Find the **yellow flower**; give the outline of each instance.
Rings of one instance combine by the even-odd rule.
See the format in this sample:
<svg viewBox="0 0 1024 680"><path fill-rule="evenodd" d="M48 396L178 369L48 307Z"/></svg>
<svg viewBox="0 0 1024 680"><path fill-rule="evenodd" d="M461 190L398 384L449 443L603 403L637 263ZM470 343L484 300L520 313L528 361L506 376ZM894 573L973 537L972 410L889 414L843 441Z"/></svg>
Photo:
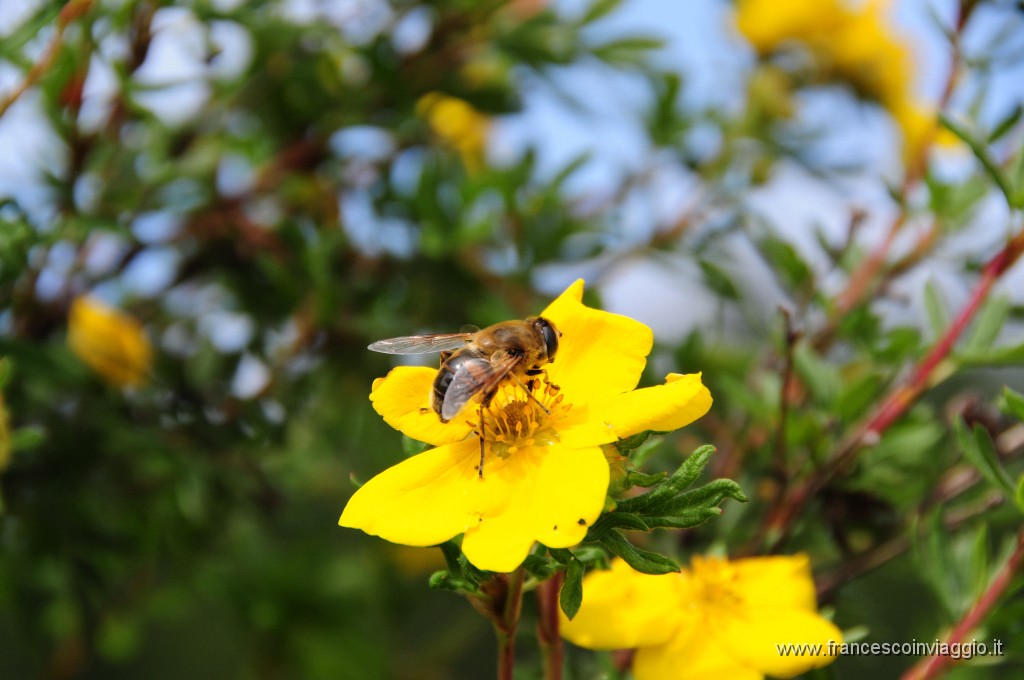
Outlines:
<svg viewBox="0 0 1024 680"><path fill-rule="evenodd" d="M562 332L556 359L545 367L547 383L540 379L534 393L551 413L547 414L513 384L501 388L484 414L485 463L483 476L478 475L479 443L471 420L477 419L478 403L469 404L451 421L443 424L430 408L431 386L437 370L423 367L399 367L375 382L369 399L387 423L411 437L437 446L376 475L352 496L338 524L359 529L393 542L417 546L436 545L463 533L462 552L478 568L502 572L512 571L522 563L535 541L559 549L578 544L602 511L609 483L609 465L601 446L645 430L669 431L684 426L706 413L712 402L698 375L669 374L664 385L635 389L652 345L651 330L635 320L582 305L583 280L574 283L541 314Z"/></svg>
<svg viewBox="0 0 1024 680"><path fill-rule="evenodd" d="M641 574L616 558L610 570L593 572L584 579L584 601L576 617L569 622L562 614L561 635L576 645L593 649L637 648L632 668L636 680L760 680L766 675L786 679L831 662L839 644L843 641L839 629L816 613L814 587L806 555L741 559L731 562L717 558L694 558L690 569L681 573L656 576ZM778 645L821 644L820 655L785 654Z"/></svg>
<svg viewBox="0 0 1024 680"><path fill-rule="evenodd" d="M934 127L934 113L914 100L911 91L914 70L909 46L893 33L884 15L887 8L886 0L873 0L856 7L841 0L823 0L817 4L797 0L740 0L736 17L738 28L760 55L767 56L792 44L804 45L814 59L821 81L843 81L862 97L876 102L886 109L900 128L904 138L904 159L909 162L916 158L930 140Z"/></svg>
<svg viewBox="0 0 1024 680"><path fill-rule="evenodd" d="M68 342L71 349L83 362L110 384L120 387L141 385L147 380L152 361L152 349L141 324L135 319L92 298L81 296L72 301L68 324Z"/></svg>
<svg viewBox="0 0 1024 680"><path fill-rule="evenodd" d="M482 169L490 125L490 118L478 111L465 101L436 92L432 92L421 97L416 106L417 113L426 119L434 133L448 146L458 152L467 171L473 173Z"/></svg>

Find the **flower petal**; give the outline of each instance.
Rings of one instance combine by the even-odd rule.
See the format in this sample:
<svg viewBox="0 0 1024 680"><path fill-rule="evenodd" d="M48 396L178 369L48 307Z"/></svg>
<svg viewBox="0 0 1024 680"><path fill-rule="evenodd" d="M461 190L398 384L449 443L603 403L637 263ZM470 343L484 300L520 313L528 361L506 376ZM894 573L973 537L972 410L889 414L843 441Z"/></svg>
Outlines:
<svg viewBox="0 0 1024 680"><path fill-rule="evenodd" d="M551 321L561 333L558 352L555 359L546 369L550 380L561 387L569 400L594 399L613 395L633 389L639 380L653 343L652 331L643 324L627 317L584 306L581 301L584 283L582 279L574 283L540 314Z"/></svg>
<svg viewBox="0 0 1024 680"><path fill-rule="evenodd" d="M789 556L756 557L736 560L729 564L734 575L733 589L747 604L757 607L772 607L816 612L815 588L811 572L809 559L805 553Z"/></svg>
<svg viewBox="0 0 1024 680"><path fill-rule="evenodd" d="M475 468L478 463L478 440L472 439L425 451L390 468L371 479L354 494L347 504L339 521L340 526L356 528L396 543L415 546L426 546L441 543L477 525L482 513L499 514L502 507L508 504L515 486L503 484L497 475L480 479Z"/></svg>
<svg viewBox="0 0 1024 680"><path fill-rule="evenodd" d="M636 680L720 680L726 678L730 680L763 680L764 676L761 672L737 659L712 636L700 633L700 629L691 618L688 625L679 628L667 643L652 647L642 647L636 653L633 664L633 674ZM714 627L714 622L709 622L708 628Z"/></svg>
<svg viewBox="0 0 1024 680"><path fill-rule="evenodd" d="M505 460L488 460L485 470L485 479L500 477L509 487L509 503L481 513L479 523L467 531L462 546L464 554L477 568L505 572L512 571L522 563L534 542L538 541L550 547L568 547L580 542L603 508L609 481L608 462L599 448L570 449L558 444L520 450Z"/></svg>
<svg viewBox="0 0 1024 680"><path fill-rule="evenodd" d="M623 561L617 558L611 563L611 569L591 572L583 581L583 602L576 616L570 621L560 612L560 634L575 645L590 649L621 649L663 644L678 633L677 627L684 624L677 591L678 576L674 574L655 576L636 572Z"/></svg>
<svg viewBox="0 0 1024 680"><path fill-rule="evenodd" d="M718 640L736 660L777 678L790 678L812 669L824 666L835 660L836 656L827 655L830 641L837 644L842 642L842 634L834 624L815 613L802 610L773 607L745 608L742 616L727 616L718 621L713 629ZM821 645L821 653L815 656L791 653L787 655L779 649L779 645Z"/></svg>
<svg viewBox="0 0 1024 680"><path fill-rule="evenodd" d="M467 422L475 413L475 409L468 406L448 423L443 423L431 407L432 388L437 369L423 367L401 366L394 368L386 377L375 380L371 390L370 398L375 410L384 418L385 422L413 439L437 446L464 440L473 429Z"/></svg>
<svg viewBox="0 0 1024 680"><path fill-rule="evenodd" d="M636 390L614 396L591 406L592 418L610 424L620 439L646 430L671 431L687 425L707 413L712 403L710 392L702 383L700 373L683 375L671 373L666 378L665 384Z"/></svg>

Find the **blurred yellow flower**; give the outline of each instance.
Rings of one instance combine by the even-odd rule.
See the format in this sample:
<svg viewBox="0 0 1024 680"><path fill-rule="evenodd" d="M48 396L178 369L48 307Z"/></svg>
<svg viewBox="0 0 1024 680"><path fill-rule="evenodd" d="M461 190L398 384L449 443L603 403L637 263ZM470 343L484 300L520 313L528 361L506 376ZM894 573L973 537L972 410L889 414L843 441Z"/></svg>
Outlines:
<svg viewBox="0 0 1024 680"><path fill-rule="evenodd" d="M621 560L614 560L610 570L593 572L584 579L584 600L577 616L569 622L562 614L561 633L574 644L591 649L637 649L633 663L635 680L761 680L766 675L784 679L833 662L828 649L836 649L843 639L837 626L817 614L813 581L807 555L744 558L731 562L723 559L694 557L691 568L678 573L655 576L638 573ZM822 644L821 654L798 655L780 650L783 645Z"/></svg>
<svg viewBox="0 0 1024 680"><path fill-rule="evenodd" d="M433 131L443 143L457 152L468 172L473 173L480 171L483 167L487 141L490 125L490 118L478 111L463 100L435 92L431 92L421 97L416 106L417 113L427 121Z"/></svg>
<svg viewBox="0 0 1024 680"><path fill-rule="evenodd" d="M137 320L90 297L80 296L72 302L68 324L68 343L72 351L95 372L110 384L120 387L141 385L147 380L152 362L152 348L142 326Z"/></svg>
<svg viewBox="0 0 1024 680"><path fill-rule="evenodd" d="M845 82L861 97L878 103L890 113L904 137L903 156L906 162L913 161L931 140L936 131L936 115L930 108L916 101L912 93L914 70L909 46L894 34L885 16L888 3L884 0L874 0L857 5L839 0L823 0L814 4L797 0L739 0L736 18L738 28L761 56L768 56L790 45L802 45L811 53L821 80Z"/></svg>
<svg viewBox="0 0 1024 680"><path fill-rule="evenodd" d="M338 524L358 529L396 543L418 546L436 545L463 533L462 551L480 569L509 573L522 563L535 541L559 549L579 543L603 509L609 484L609 465L601 446L646 430L667 431L682 427L708 412L712 398L698 375L669 374L664 385L635 390L653 342L650 329L635 320L582 305L583 280L575 282L541 314L562 332L557 358L545 367L546 380L535 380L534 395L551 413L546 413L515 384L501 388L484 414L485 475L478 475L479 440L469 419L478 417L474 403L449 422L443 424L429 405L436 368L399 367L375 382L369 399L388 424L409 436L437 447L401 462L371 479L351 497Z"/></svg>

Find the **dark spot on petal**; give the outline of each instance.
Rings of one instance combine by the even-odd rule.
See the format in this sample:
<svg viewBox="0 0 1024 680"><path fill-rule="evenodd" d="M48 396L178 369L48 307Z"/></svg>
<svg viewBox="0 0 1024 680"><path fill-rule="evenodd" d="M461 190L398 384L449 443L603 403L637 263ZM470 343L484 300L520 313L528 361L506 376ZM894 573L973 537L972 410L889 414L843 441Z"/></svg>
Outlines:
<svg viewBox="0 0 1024 680"><path fill-rule="evenodd" d="M557 531L558 527L558 525L554 525L552 529Z"/></svg>
<svg viewBox="0 0 1024 680"><path fill-rule="evenodd" d="M586 526L587 522L582 518L580 518L577 522L578 525L582 526Z"/></svg>

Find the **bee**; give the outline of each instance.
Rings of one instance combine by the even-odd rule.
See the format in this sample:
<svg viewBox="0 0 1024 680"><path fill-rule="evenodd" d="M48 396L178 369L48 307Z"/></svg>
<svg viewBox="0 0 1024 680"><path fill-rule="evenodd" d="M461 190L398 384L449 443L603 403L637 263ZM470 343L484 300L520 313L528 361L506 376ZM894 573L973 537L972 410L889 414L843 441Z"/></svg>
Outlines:
<svg viewBox="0 0 1024 680"><path fill-rule="evenodd" d="M529 317L524 320L505 321L471 333L432 334L409 336L380 340L369 345L369 350L390 354L415 354L441 352L440 367L432 385L431 406L442 422L449 422L477 395L481 395L479 433L482 459L478 468L481 478L483 473L483 412L507 378L521 387L528 396L549 413L523 382L541 374L544 365L554 360L558 348L560 333L550 321L542 317Z"/></svg>

